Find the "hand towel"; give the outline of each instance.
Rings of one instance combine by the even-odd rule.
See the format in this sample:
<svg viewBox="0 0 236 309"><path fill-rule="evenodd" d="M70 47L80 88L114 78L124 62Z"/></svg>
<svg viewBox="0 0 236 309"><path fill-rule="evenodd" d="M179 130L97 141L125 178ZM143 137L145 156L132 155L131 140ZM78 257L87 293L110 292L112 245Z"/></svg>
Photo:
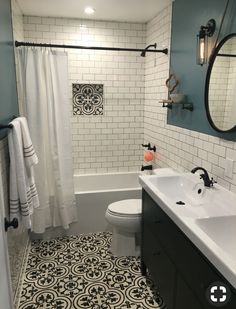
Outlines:
<svg viewBox="0 0 236 309"><path fill-rule="evenodd" d="M10 160L10 219L17 218L22 221L25 227L29 229L31 226L31 219L30 217L33 212L34 208L39 206L39 202L38 195L34 180L33 169L33 164L36 164L36 157L29 159L23 155L28 152L24 152L24 145L28 145L27 133L22 133L22 127L21 123L17 118L10 123L14 126L11 131L8 135L9 146ZM25 134L25 144L23 141L23 134Z"/></svg>
<svg viewBox="0 0 236 309"><path fill-rule="evenodd" d="M33 165L36 165L38 162L38 158L33 146L29 131L27 120L25 117L18 117L17 119L19 122L21 127L22 137L23 146L23 150L25 165L26 167L29 180L29 184L30 188L33 207L34 208L38 207L39 205L39 200L35 183Z"/></svg>
<svg viewBox="0 0 236 309"><path fill-rule="evenodd" d="M20 123L22 135L23 148L24 158L25 162L28 167L30 167L38 163L38 158L35 152L30 135L27 121L25 117L18 117L17 119Z"/></svg>

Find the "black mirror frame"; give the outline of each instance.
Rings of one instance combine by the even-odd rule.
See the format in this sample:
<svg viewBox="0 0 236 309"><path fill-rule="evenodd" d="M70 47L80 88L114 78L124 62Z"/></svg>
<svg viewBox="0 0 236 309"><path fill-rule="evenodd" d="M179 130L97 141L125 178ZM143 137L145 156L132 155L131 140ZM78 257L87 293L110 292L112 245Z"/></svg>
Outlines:
<svg viewBox="0 0 236 309"><path fill-rule="evenodd" d="M218 132L224 133L228 133L236 131L236 123L235 126L228 130L222 130L217 127L214 123L211 117L209 107L209 88L210 78L213 66L216 58L219 51L226 41L233 37L236 37L236 33L231 33L223 38L218 45L213 51L210 58L209 65L207 71L206 79L205 84L205 108L207 116L207 118L212 128Z"/></svg>

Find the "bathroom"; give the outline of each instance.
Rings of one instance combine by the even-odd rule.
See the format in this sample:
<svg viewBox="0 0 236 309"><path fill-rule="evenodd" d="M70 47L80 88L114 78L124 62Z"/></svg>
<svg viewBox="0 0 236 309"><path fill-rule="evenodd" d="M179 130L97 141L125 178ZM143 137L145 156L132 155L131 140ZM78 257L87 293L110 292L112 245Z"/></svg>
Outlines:
<svg viewBox="0 0 236 309"><path fill-rule="evenodd" d="M233 0L187 0L172 0L125 1L82 1L78 8L76 1L71 1L71 6L64 0L56 1L0 0L0 39L4 43L0 49L0 89L1 94L0 111L0 124L8 124L14 116L25 115L19 51L25 47L14 47L14 41L50 44L104 47L135 49L140 51L99 50L63 48L59 51L68 55L65 108L71 142L69 159L74 177L70 181L75 196L77 221L69 224L69 228L40 226L31 233L20 224L17 229L9 228L5 234L4 217L8 218L9 208L9 167L8 130L0 130L0 190L1 200L0 215L2 230L0 235L2 276L0 308L167 308L173 308L161 286L156 288L154 279L141 275L139 258L124 255L116 260L105 258L108 268L103 271L97 267L97 281L89 277L91 270L87 265L84 276L78 275L86 250L95 250L93 256L96 264L110 247L112 227L106 220L105 215L108 205L117 201L131 199L140 200L142 192L139 177L149 176L150 171L141 172L141 167L151 165L153 170L160 168L169 168L178 173L189 173L194 167L203 167L217 183L212 186L225 188L230 196L236 193L236 143L235 122L232 130L214 128L205 105L205 83L209 75L209 55L217 43L236 31L235 4ZM113 285L111 291L120 297L118 303L109 303L109 291L99 298L81 284L73 285L74 295L68 294L70 289L66 287L60 296L58 283L74 282L69 273L60 279L51 276L50 269L35 272L41 281L33 276L34 265L49 261L53 265L64 257L71 266L62 270L73 269L72 275L96 285L102 282L102 287L107 288L102 273L111 272L111 278L106 277ZM76 87L82 84L90 86L96 84L101 94L99 109L78 109L75 100ZM206 26L210 19L215 19L216 29L208 38L208 55L206 63L197 63L197 39L201 26ZM165 84L170 75L174 73L179 84L173 93L185 94L185 103L176 105L170 100L170 90ZM122 291L121 283L115 282L110 267L119 268L127 283ZM61 302L46 303L45 288L50 290L49 297L57 296ZM145 151L150 151L153 158L149 163L143 160ZM90 5L96 11L88 16L83 10ZM146 47L157 43L156 49L152 46L143 58L141 53ZM58 50L52 47L32 47L33 50ZM149 143L157 148L155 152L141 145ZM201 305L192 308L214 308L200 301ZM135 296L136 287L142 289L142 297ZM172 306L177 309L190 308L182 300L182 306ZM43 287L44 276L53 280ZM169 54L153 51L167 49ZM235 288L234 284L225 275L230 286ZM40 302L36 295L43 295ZM71 261L70 253L75 254ZM222 268L216 266L220 273ZM80 300L85 296L84 303Z"/></svg>

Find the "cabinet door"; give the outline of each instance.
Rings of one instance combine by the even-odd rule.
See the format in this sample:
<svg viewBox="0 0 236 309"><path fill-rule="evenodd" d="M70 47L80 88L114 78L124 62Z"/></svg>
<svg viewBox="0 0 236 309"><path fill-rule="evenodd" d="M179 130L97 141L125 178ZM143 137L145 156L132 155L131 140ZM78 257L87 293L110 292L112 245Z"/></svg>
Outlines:
<svg viewBox="0 0 236 309"><path fill-rule="evenodd" d="M194 294L190 288L182 278L179 274L177 280L176 294L175 303L175 309L203 309L203 308Z"/></svg>
<svg viewBox="0 0 236 309"><path fill-rule="evenodd" d="M144 230L146 228L150 229L154 236L155 235L160 240L161 237L159 231L159 225L163 223L163 218L162 213L159 212L159 207L145 191L143 191L143 202L142 200L143 206L143 226Z"/></svg>
<svg viewBox="0 0 236 309"><path fill-rule="evenodd" d="M152 278L160 293L160 294L168 308L169 309L173 309L175 284L175 270L174 266L171 262L168 257L163 250L162 246L160 244L149 229L146 228L144 231L143 244L143 256L142 258L149 271Z"/></svg>
<svg viewBox="0 0 236 309"><path fill-rule="evenodd" d="M165 213L152 199L146 192L143 193L144 199L144 217L146 226L149 226L152 231L156 236L162 246L172 262L175 266L176 270L182 277L198 298L203 308L212 308L206 298L206 291L209 285L214 282L219 281L227 284L227 281L198 249L194 245L190 240L178 227ZM236 294L234 289L231 289L232 294L231 301L223 308L228 309L236 309Z"/></svg>
<svg viewBox="0 0 236 309"><path fill-rule="evenodd" d="M159 240L165 251L175 266L177 271L181 275L197 297L204 308L212 308L206 298L206 291L210 284L217 281L224 282L227 286L227 281L208 260L189 239L162 210L157 204L156 206L157 210L156 221L152 219L156 224L156 236ZM231 302L225 305L225 309L236 308L235 290L231 289L232 295L234 295L231 300ZM151 209L155 209L153 205ZM151 224L150 226L155 226Z"/></svg>

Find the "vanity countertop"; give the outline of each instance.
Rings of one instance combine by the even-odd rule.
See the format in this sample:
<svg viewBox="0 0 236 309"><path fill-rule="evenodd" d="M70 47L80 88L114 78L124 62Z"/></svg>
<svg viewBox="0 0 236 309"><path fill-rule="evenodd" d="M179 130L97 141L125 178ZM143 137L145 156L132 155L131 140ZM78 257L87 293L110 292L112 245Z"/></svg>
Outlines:
<svg viewBox="0 0 236 309"><path fill-rule="evenodd" d="M172 220L192 242L207 258L230 283L236 290L236 244L235 240L236 230L236 195L217 184L210 188L204 187L202 180L199 182L199 176L188 173L163 176L153 175L140 176L139 181L143 188Z"/></svg>

